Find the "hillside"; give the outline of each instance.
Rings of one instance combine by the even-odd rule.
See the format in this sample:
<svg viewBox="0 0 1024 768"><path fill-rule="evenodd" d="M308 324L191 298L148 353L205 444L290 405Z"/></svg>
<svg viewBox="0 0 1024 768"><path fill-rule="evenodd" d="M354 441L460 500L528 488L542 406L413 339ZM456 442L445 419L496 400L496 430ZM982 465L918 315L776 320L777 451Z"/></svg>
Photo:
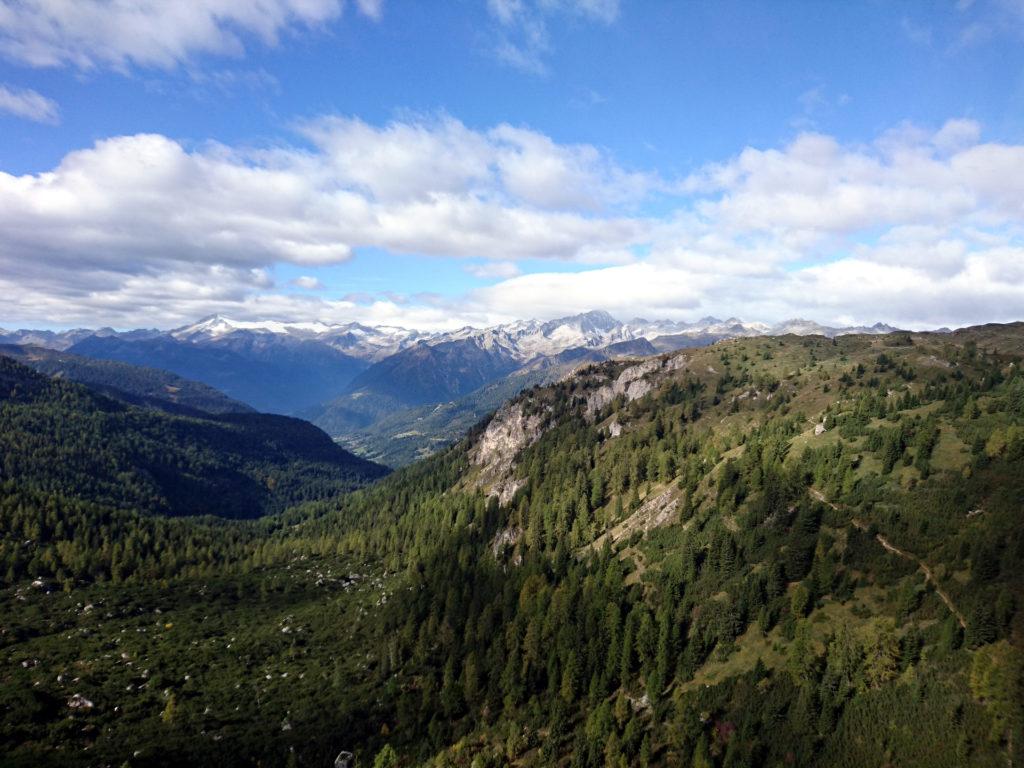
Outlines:
<svg viewBox="0 0 1024 768"><path fill-rule="evenodd" d="M210 386L183 378L163 370L92 358L30 345L2 345L0 355L9 357L43 374L78 382L114 398L138 405L159 408L173 412L240 413L253 412L252 408L223 394Z"/></svg>
<svg viewBox="0 0 1024 768"><path fill-rule="evenodd" d="M187 562L160 561L160 590L141 564L106 580L110 562L99 554L90 572L61 555L80 535L51 524L31 567L19 559L21 531L6 533L0 570L8 574L2 610L16 617L6 633L2 737L12 765L72 765L85 748L96 762L150 766L192 763L326 765L344 749L364 765L517 766L693 765L1004 766L1024 759L1021 632L1024 628L1024 323L935 334L745 338L655 357L596 363L552 385L528 389L449 449L349 496L292 509L285 516L164 534L194 539ZM30 587L29 578L52 579L58 570L75 575L70 595ZM130 527L108 529L106 553L132 534ZM22 498L23 516L47 500Z"/></svg>
<svg viewBox="0 0 1024 768"><path fill-rule="evenodd" d="M299 501L332 497L382 476L383 468L348 454L314 426L297 419L248 412L183 416L134 406L98 394L80 384L40 375L9 358L0 356L0 450L4 480L19 489L121 509L170 515L215 515L237 518L254 517L280 511Z"/></svg>

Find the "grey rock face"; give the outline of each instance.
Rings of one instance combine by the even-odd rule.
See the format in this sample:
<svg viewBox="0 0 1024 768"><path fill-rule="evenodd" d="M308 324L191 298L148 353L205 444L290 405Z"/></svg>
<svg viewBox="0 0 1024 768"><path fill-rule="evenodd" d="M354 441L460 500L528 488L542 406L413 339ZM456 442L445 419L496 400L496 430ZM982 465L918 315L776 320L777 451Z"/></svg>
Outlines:
<svg viewBox="0 0 1024 768"><path fill-rule="evenodd" d="M497 496L501 504L507 504L519 489L523 481L511 475L515 457L525 448L534 443L540 437L543 414L537 413L526 416L522 402L505 405L490 422L472 455L473 462L481 467L479 482L481 486L489 488L489 495Z"/></svg>

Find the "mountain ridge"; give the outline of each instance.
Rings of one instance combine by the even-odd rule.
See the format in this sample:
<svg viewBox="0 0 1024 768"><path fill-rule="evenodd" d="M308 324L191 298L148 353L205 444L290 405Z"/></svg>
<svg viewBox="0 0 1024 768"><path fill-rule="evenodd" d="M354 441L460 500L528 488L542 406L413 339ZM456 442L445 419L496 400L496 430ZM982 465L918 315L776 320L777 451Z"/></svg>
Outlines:
<svg viewBox="0 0 1024 768"><path fill-rule="evenodd" d="M80 328L63 331L26 329L8 330L0 328L0 343L29 344L63 350L91 336L112 337L135 340L166 336L196 344L218 342L234 334L250 334L266 336L288 336L299 339L316 340L365 359L376 360L419 342L436 343L475 336L483 338L520 339L540 336L553 341L551 346L598 346L597 337L602 337L605 344L641 338L652 340L658 336L677 334L774 335L790 332L799 335L819 334L829 336L853 333L886 333L899 329L878 321L872 325L830 326L802 318L793 318L772 324L731 317L725 320L709 315L695 321L651 320L636 317L623 323L604 310L594 310L549 320L525 319L485 327L469 326L447 331L426 331L390 325L368 325L358 322L333 323L324 321L236 320L222 314L209 315L193 323L166 330L144 329L117 331L111 328L90 329Z"/></svg>

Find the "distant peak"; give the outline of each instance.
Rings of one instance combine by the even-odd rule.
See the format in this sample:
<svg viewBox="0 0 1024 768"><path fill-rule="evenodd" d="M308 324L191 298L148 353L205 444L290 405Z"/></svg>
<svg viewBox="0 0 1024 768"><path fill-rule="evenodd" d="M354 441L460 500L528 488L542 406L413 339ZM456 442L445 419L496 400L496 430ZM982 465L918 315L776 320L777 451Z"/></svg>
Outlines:
<svg viewBox="0 0 1024 768"><path fill-rule="evenodd" d="M201 319L196 323L190 326L186 326L186 328L195 329L209 328L219 326L229 326L233 325L232 321L224 315L218 314L212 314Z"/></svg>
<svg viewBox="0 0 1024 768"><path fill-rule="evenodd" d="M617 327L621 324L608 311L595 309L580 314L565 320L575 320L588 323L595 327L605 329Z"/></svg>

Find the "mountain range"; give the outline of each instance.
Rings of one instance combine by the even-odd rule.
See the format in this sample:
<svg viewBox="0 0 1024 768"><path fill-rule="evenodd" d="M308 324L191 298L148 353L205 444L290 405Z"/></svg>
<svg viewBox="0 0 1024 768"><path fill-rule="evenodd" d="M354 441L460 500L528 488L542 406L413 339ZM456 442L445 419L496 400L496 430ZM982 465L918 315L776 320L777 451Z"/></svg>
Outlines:
<svg viewBox="0 0 1024 768"><path fill-rule="evenodd" d="M168 331L142 329L120 332L112 329L53 331L24 330L0 331L0 344L47 348L86 358L113 361L167 371L185 379L204 384L260 411L303 416L328 431L333 438L377 461L396 466L436 450L521 388L555 381L582 363L654 354L707 345L730 338L793 334L828 336L889 333L896 329L880 323L866 327L831 327L798 318L774 325L708 316L694 322L636 319L622 322L601 310L550 320L525 320L489 327L427 332L392 326L371 327L357 323L238 321L217 315ZM438 409L461 414L456 427L438 415Z"/></svg>

